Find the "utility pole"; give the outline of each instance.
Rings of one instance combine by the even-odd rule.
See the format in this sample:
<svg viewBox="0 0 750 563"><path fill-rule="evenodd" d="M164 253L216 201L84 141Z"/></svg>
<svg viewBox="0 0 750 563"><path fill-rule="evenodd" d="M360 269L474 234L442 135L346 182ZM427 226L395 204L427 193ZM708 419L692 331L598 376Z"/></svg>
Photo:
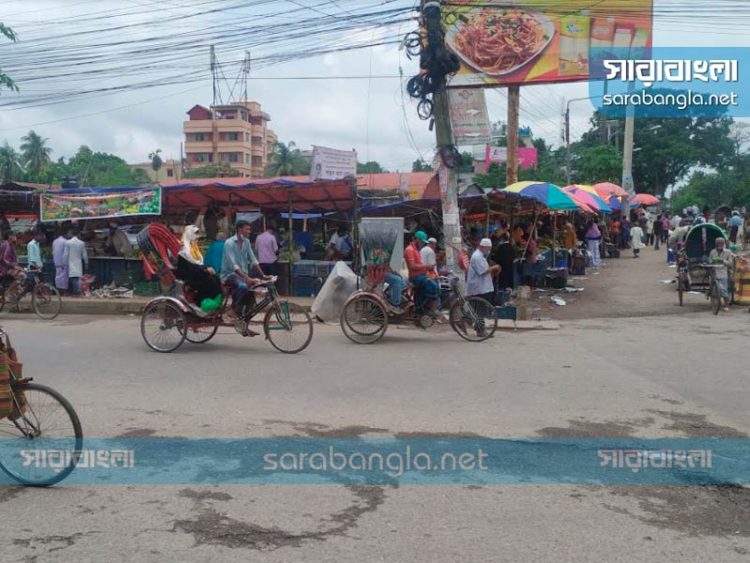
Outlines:
<svg viewBox="0 0 750 563"><path fill-rule="evenodd" d="M459 218L458 195L458 181L456 168L446 166L443 149L454 148L450 114L450 109L446 85L444 81L433 94L433 112L437 146L439 157L438 176L441 194L443 222L443 233L445 242L446 258L446 265L452 271L457 271L457 257L455 249L461 247L462 243ZM438 39L444 43L441 20L441 1L422 1L421 8L423 20L430 40Z"/></svg>
<svg viewBox="0 0 750 563"><path fill-rule="evenodd" d="M506 178L506 185L512 185L518 181L518 151L519 139L518 135L519 127L520 95L520 85L509 85L508 90L507 149Z"/></svg>
<svg viewBox="0 0 750 563"><path fill-rule="evenodd" d="M629 213L629 201L634 195L634 185L632 173L634 146L635 111L633 106L629 105L626 111L623 154L622 188L628 192L628 196L623 199L621 214L622 218L628 217Z"/></svg>
<svg viewBox="0 0 750 563"><path fill-rule="evenodd" d="M566 169L567 185L572 185L572 178L571 163L572 161L570 151L570 102L568 102L565 113L564 139L566 147Z"/></svg>

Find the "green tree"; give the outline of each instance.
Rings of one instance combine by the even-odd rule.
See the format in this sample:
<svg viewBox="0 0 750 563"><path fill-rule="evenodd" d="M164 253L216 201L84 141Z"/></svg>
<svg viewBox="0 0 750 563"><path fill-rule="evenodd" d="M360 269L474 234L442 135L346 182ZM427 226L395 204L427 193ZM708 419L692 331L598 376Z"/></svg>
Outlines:
<svg viewBox="0 0 750 563"><path fill-rule="evenodd" d="M0 147L0 176L3 184L12 182L19 179L23 171L21 164L21 157L6 141L2 147Z"/></svg>
<svg viewBox="0 0 750 563"><path fill-rule="evenodd" d="M305 159L300 150L296 148L296 144L292 141L286 144L278 142L274 145L274 150L270 157L269 162L265 169L264 174L267 176L284 176L309 174L310 170L310 163Z"/></svg>
<svg viewBox="0 0 750 563"><path fill-rule="evenodd" d="M412 172L432 172L432 166L423 159L420 158L414 161L412 165Z"/></svg>
<svg viewBox="0 0 750 563"><path fill-rule="evenodd" d="M138 168L133 170L133 176L134 184L140 186L153 184L154 183L148 175L143 169Z"/></svg>
<svg viewBox="0 0 750 563"><path fill-rule="evenodd" d="M611 182L619 184L622 176L622 157L612 145L599 145L593 147L583 148L572 160L572 164L575 171L574 175L577 183L588 183Z"/></svg>
<svg viewBox="0 0 750 563"><path fill-rule="evenodd" d="M226 161L219 164L210 164L206 166L188 170L184 175L185 178L205 178L228 177L238 177L242 173L232 168Z"/></svg>
<svg viewBox="0 0 750 563"><path fill-rule="evenodd" d="M14 91L18 91L18 87L12 79L6 74L2 72L2 68L0 68L0 87L4 87L10 90ZM13 30L0 22L0 34L9 40L13 42L17 41L17 37Z"/></svg>
<svg viewBox="0 0 750 563"><path fill-rule="evenodd" d="M46 144L49 139L43 138L32 130L28 134L21 138L22 142L20 148L22 152L21 158L26 170L28 180L32 182L40 182L42 172L51 162L50 155L52 151Z"/></svg>
<svg viewBox="0 0 750 563"><path fill-rule="evenodd" d="M159 154L163 151L161 149L157 149L157 150L150 153L147 157L150 159L152 168L158 177L158 172L163 165L163 161Z"/></svg>
<svg viewBox="0 0 750 563"><path fill-rule="evenodd" d="M357 174L369 174L382 173L387 172L378 162L374 161L369 161L365 163L357 162Z"/></svg>

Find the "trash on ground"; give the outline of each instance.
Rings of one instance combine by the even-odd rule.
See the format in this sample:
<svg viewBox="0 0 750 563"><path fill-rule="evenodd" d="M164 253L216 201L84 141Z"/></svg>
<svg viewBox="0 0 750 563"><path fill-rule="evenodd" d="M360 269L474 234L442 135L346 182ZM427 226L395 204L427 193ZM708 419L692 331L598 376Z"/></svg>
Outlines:
<svg viewBox="0 0 750 563"><path fill-rule="evenodd" d="M550 298L550 301L554 303L559 306L566 306L566 302L562 297L555 295Z"/></svg>

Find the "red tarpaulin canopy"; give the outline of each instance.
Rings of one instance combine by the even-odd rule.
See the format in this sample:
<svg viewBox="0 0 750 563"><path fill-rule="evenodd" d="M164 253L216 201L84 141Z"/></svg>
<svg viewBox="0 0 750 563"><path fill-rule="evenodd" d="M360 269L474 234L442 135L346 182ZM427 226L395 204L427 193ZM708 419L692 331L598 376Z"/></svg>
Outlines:
<svg viewBox="0 0 750 563"><path fill-rule="evenodd" d="M315 181L280 177L267 179L229 178L199 179L160 183L163 195L163 208L165 212L179 212L203 208L213 203L230 205L235 209L259 209L263 211L276 211L313 212L348 211L354 207L354 186L351 180Z"/></svg>

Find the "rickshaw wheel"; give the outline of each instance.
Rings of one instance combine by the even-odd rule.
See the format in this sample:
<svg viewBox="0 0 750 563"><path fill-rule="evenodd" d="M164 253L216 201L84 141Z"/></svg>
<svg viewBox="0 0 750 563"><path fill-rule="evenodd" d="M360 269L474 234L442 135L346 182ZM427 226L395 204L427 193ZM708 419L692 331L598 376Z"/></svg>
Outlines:
<svg viewBox="0 0 750 563"><path fill-rule="evenodd" d="M452 328L462 338L471 342L482 342L493 337L496 331L498 322L494 312L494 307L486 300L477 296L471 296L459 300L451 307L449 320Z"/></svg>
<svg viewBox="0 0 750 563"><path fill-rule="evenodd" d="M712 310L714 315L718 315L721 308L721 304L722 300L721 295L721 290L718 282L714 281L711 287L711 295L710 295Z"/></svg>
<svg viewBox="0 0 750 563"><path fill-rule="evenodd" d="M166 300L160 300L148 304L144 310L141 320L141 333L144 340L149 347L155 351L162 353L169 353L180 347L186 339L186 320L183 311L175 304Z"/></svg>
<svg viewBox="0 0 750 563"><path fill-rule="evenodd" d="M347 303L342 313L340 320L342 331L353 342L360 344L372 344L381 339L387 330L388 322L388 313L376 297L368 295L362 295L354 298Z"/></svg>
<svg viewBox="0 0 750 563"><path fill-rule="evenodd" d="M189 322L186 329L186 340L191 343L196 344L204 344L211 340L216 334L218 330L218 325L208 326L200 326L196 328L191 327Z"/></svg>

